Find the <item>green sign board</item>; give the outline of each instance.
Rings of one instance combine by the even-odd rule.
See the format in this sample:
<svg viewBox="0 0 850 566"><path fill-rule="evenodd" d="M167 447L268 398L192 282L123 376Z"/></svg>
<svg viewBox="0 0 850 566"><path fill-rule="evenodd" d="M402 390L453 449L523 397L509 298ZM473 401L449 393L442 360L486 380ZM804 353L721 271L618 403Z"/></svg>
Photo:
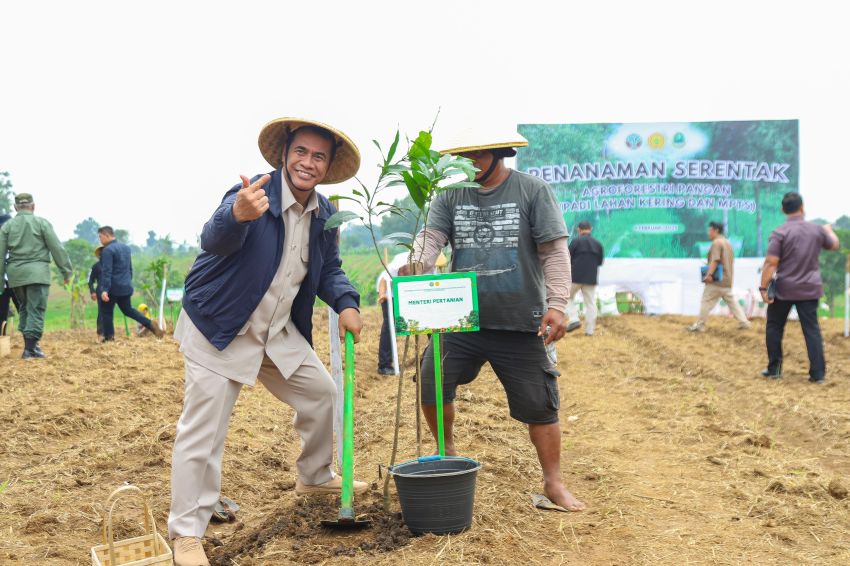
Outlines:
<svg viewBox="0 0 850 566"><path fill-rule="evenodd" d="M570 232L584 219L593 223L593 236L603 242L607 257L690 258L702 256L708 241L706 231L709 221L723 222L730 239L737 244L736 255L744 257L763 257L770 232L785 221L780 208L783 193L799 190L799 137L797 120L582 124L521 124L518 131L529 140L528 148L518 148L517 169L538 176L552 186Z"/></svg>
<svg viewBox="0 0 850 566"><path fill-rule="evenodd" d="M393 294L394 321L396 334L402 336L418 334L425 334L479 331L479 317L476 275L472 272L433 275L401 276L394 278L392 282Z"/></svg>

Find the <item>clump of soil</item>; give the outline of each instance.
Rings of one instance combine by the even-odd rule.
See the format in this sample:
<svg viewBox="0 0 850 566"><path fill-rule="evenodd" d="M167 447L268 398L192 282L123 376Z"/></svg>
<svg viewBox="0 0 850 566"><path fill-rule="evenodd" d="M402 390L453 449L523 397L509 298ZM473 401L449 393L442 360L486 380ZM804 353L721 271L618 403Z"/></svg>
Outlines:
<svg viewBox="0 0 850 566"><path fill-rule="evenodd" d="M756 436L751 436L746 439L746 443L756 447L769 448L773 447L773 442L771 438L764 434Z"/></svg>
<svg viewBox="0 0 850 566"><path fill-rule="evenodd" d="M401 513L384 511L378 501L373 501L364 507L354 507L359 519L371 519L371 527L358 530L332 530L321 526L321 520L336 520L340 503L337 497L300 498L293 504L281 506L269 519L254 530L242 529L237 532L227 541L207 540L205 546L212 566L231 566L241 562L241 558L259 556L274 543L276 555L295 562L311 564L336 556L351 556L389 552L408 544L412 535L404 524Z"/></svg>
<svg viewBox="0 0 850 566"><path fill-rule="evenodd" d="M830 495L836 499L842 500L848 497L848 491L847 487L842 484L839 480L835 479L830 481L827 489Z"/></svg>

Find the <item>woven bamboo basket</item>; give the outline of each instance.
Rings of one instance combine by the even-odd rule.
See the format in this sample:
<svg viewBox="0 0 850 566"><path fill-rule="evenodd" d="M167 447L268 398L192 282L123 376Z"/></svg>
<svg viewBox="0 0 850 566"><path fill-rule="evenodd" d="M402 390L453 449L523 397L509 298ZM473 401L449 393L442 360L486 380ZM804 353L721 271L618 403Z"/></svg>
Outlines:
<svg viewBox="0 0 850 566"><path fill-rule="evenodd" d="M148 497L137 487L129 485L116 489L108 498L106 504L109 508L108 518L104 524L103 533L104 543L91 548L92 562L93 566L173 566L173 558L171 550L164 538L157 531L153 515L150 507ZM145 535L129 539L115 541L113 531L113 512L119 499L126 496L130 496L142 501L144 512L144 523Z"/></svg>

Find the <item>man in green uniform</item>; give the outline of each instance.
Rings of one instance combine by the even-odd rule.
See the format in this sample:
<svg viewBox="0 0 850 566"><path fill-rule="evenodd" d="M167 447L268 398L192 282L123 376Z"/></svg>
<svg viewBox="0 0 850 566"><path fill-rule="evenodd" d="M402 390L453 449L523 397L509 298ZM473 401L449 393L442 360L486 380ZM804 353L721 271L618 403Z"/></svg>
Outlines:
<svg viewBox="0 0 850 566"><path fill-rule="evenodd" d="M22 359L45 357L38 344L42 336L49 289L51 280L50 261L52 256L67 285L73 272L68 255L62 246L49 222L45 219L34 215L34 202L31 194L21 193L15 197L16 216L0 228L0 282L8 274L9 285L20 304L20 329L25 341Z"/></svg>

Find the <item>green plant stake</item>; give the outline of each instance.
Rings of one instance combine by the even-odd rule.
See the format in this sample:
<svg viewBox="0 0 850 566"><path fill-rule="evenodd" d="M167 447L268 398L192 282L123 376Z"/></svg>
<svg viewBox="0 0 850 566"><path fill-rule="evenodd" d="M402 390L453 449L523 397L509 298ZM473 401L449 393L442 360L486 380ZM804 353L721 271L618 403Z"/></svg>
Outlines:
<svg viewBox="0 0 850 566"><path fill-rule="evenodd" d="M436 414L437 424L438 448L438 452L441 457L445 457L444 419L443 412L443 394L440 346L441 334L435 332L432 336L432 345L434 357L435 389Z"/></svg>
<svg viewBox="0 0 850 566"><path fill-rule="evenodd" d="M342 438L343 446L341 499L340 508L337 520L324 520L320 523L325 527L336 528L362 528L370 525L370 520L356 520L353 508L353 455L354 445L353 441L354 389L354 337L350 331L346 331L345 338L344 397L343 414L343 431Z"/></svg>
<svg viewBox="0 0 850 566"><path fill-rule="evenodd" d="M124 315L124 319L125 335L128 337L130 337L130 332L126 315Z"/></svg>

